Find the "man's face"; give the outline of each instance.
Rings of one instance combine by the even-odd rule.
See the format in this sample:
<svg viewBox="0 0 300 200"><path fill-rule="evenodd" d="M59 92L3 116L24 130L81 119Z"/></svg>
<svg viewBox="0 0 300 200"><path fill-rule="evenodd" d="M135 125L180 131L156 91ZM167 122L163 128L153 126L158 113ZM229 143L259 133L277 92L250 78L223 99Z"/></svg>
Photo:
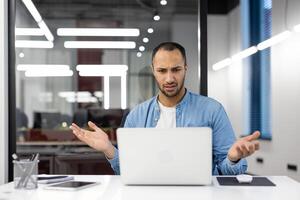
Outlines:
<svg viewBox="0 0 300 200"><path fill-rule="evenodd" d="M158 51L153 59L153 73L158 85L158 86L160 90L165 96L169 97L173 97L177 96L183 87L184 86L184 82L187 66L185 65L185 61L182 55L178 49L173 50L171 51L167 51L162 49Z"/></svg>

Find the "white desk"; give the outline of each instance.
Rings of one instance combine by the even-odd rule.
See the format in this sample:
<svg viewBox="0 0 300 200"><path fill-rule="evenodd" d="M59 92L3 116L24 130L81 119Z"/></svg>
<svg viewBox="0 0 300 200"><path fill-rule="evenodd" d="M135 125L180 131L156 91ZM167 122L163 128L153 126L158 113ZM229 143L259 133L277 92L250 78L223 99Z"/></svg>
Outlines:
<svg viewBox="0 0 300 200"><path fill-rule="evenodd" d="M109 176L85 175L79 176L75 175L75 180L90 181L96 181L102 184L74 192L51 190L47 190L43 189L43 185L39 185L39 188L35 190L15 190L12 183L5 184L0 186L0 200L72 200L209 200L213 199L220 200L257 200L261 199L268 200L300 200L300 183L297 182L287 177L281 176L276 176L268 177L271 181L275 183L276 187L241 186L220 186L214 176L212 186L125 186L121 184L120 176Z"/></svg>

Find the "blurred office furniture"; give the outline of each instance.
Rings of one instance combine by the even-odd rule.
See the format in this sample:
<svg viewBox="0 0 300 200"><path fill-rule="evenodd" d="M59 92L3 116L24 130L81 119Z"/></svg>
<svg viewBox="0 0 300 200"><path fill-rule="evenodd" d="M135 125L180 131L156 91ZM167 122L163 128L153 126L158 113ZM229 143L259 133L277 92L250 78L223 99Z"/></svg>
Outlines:
<svg viewBox="0 0 300 200"><path fill-rule="evenodd" d="M28 126L28 118L26 114L19 108L16 108L16 127L19 128L27 128Z"/></svg>
<svg viewBox="0 0 300 200"><path fill-rule="evenodd" d="M55 128L60 126L61 122L61 114L58 112L34 112L34 121L33 128L50 129L55 129Z"/></svg>
<svg viewBox="0 0 300 200"><path fill-rule="evenodd" d="M80 127L87 127L88 118L88 114L86 109L78 108L80 109L78 109L74 112L73 119L73 123L77 124Z"/></svg>
<svg viewBox="0 0 300 200"><path fill-rule="evenodd" d="M115 109L106 110L101 108L84 108L76 110L73 117L56 112L34 112L34 124L33 128L28 128L22 141L17 141L18 149L18 154L23 157L28 157L34 153L40 153L39 172L49 174L107 174L112 175L114 174L107 160L102 152L98 152L80 141L78 139L69 128L70 123L74 122L83 128L88 129L87 124L88 121L92 121L104 130L108 134L109 138L114 145L117 145L116 129L124 126L125 120L129 110Z"/></svg>

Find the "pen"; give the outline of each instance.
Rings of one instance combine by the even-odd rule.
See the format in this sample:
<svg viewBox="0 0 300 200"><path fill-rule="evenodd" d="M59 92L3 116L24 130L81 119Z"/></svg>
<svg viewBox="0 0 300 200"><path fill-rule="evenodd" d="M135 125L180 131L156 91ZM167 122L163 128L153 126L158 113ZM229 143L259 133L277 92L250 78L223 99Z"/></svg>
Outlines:
<svg viewBox="0 0 300 200"><path fill-rule="evenodd" d="M29 167L27 169L24 173L25 173L24 186L25 187L26 187L29 180L29 178L31 178L32 173L34 169L37 164L39 156L39 153L37 153L36 155L35 153L32 163L33 164Z"/></svg>

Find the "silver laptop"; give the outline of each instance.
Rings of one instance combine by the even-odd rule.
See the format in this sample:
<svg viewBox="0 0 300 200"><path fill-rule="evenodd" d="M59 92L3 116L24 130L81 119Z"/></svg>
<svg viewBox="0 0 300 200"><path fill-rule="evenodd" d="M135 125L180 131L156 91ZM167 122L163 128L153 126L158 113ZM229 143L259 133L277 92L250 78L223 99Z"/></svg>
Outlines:
<svg viewBox="0 0 300 200"><path fill-rule="evenodd" d="M127 185L209 185L212 181L212 130L207 127L203 127L199 128L171 128L167 129L151 128L121 128L117 129L118 146L119 150L120 166L120 170L122 182Z"/></svg>

